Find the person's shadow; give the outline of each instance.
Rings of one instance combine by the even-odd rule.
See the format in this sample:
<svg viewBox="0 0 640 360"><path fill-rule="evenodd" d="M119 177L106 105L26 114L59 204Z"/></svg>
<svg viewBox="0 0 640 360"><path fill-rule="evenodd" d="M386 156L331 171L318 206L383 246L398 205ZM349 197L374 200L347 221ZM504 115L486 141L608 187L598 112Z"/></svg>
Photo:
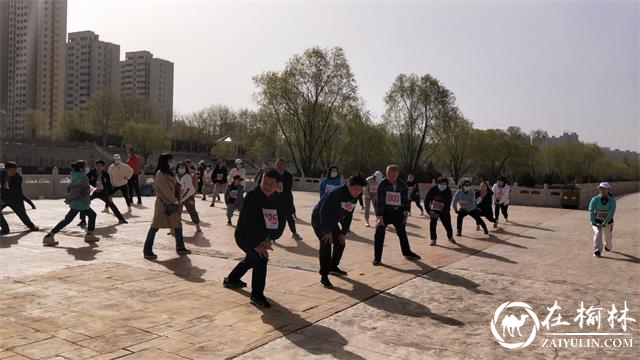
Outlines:
<svg viewBox="0 0 640 360"><path fill-rule="evenodd" d="M104 238L113 238L114 234L116 234L118 230L117 229L118 224L115 224L107 226L98 228L95 229L95 235L98 235Z"/></svg>
<svg viewBox="0 0 640 360"><path fill-rule="evenodd" d="M525 235L507 231L503 228L501 227L499 227L493 231L496 233L497 233L513 237L528 239L533 239L533 240L537 239L537 238L530 236Z"/></svg>
<svg viewBox="0 0 640 360"><path fill-rule="evenodd" d="M1 235L0 238L0 248L9 248L14 245L17 245L20 239L30 233L32 231L25 231L12 235Z"/></svg>
<svg viewBox="0 0 640 360"><path fill-rule="evenodd" d="M476 294L487 295L493 295L493 293L479 289L481 285L464 277L447 272L440 268L434 268L420 261L410 261L419 266L421 269L409 270L402 269L382 263L381 266L396 271L419 276L444 285L455 286L461 287Z"/></svg>
<svg viewBox="0 0 640 360"><path fill-rule="evenodd" d="M603 256L603 258L604 258L621 261L631 262L636 264L640 263L640 258L624 253L622 253L618 251L611 251L611 253L613 253L621 255L625 257L626 258L612 258L614 257Z"/></svg>
<svg viewBox="0 0 640 360"><path fill-rule="evenodd" d="M462 244L458 241L455 247L448 248L456 252L462 253L483 258L495 260L511 264L516 264L517 262L502 256L495 254L487 252L487 251L469 247Z"/></svg>
<svg viewBox="0 0 640 360"><path fill-rule="evenodd" d="M192 244L198 247L211 248L211 243L209 239L202 233L195 233L194 235L190 237L186 236L185 235L184 240L187 244L188 243Z"/></svg>
<svg viewBox="0 0 640 360"><path fill-rule="evenodd" d="M286 251L291 253L303 256L312 257L318 257L318 249L310 246L303 241L296 241L296 246L286 246L276 241L273 245Z"/></svg>
<svg viewBox="0 0 640 360"><path fill-rule="evenodd" d="M532 225L527 225L527 224L510 221L507 223L506 224L508 225L520 227L524 227L525 228L538 230L551 232L555 232L555 230Z"/></svg>
<svg viewBox="0 0 640 360"><path fill-rule="evenodd" d="M191 260L188 256L180 256L167 260L152 260L152 262L156 263L163 266L174 273L177 276L187 281L197 283L202 283L206 280L201 276L208 270L195 266L193 266Z"/></svg>
<svg viewBox="0 0 640 360"><path fill-rule="evenodd" d="M58 246L55 248L64 249L78 261L92 261L96 260L96 255L103 251L96 248L99 246L95 243L91 243L86 246L78 248L72 247L62 247Z"/></svg>

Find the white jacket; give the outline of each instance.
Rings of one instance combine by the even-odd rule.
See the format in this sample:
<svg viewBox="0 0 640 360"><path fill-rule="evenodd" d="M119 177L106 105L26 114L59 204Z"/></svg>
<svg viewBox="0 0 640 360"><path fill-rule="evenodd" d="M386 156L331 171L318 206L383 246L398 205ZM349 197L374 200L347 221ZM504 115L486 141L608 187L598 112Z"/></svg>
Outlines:
<svg viewBox="0 0 640 360"><path fill-rule="evenodd" d="M234 183L233 182L233 180L234 176L239 175L242 179L242 183L244 186L244 182L246 179L246 169L244 168L238 169L234 167L234 168L231 169L228 176L228 184Z"/></svg>
<svg viewBox="0 0 640 360"><path fill-rule="evenodd" d="M505 205L509 205L509 202L510 188L508 184L505 184L504 187L500 188L497 183L495 184L494 184L492 188L493 194L493 202L495 203L499 203Z"/></svg>
<svg viewBox="0 0 640 360"><path fill-rule="evenodd" d="M180 202L183 202L191 197L195 195L196 191L191 176L187 173L180 178L179 181L181 188L181 193Z"/></svg>
<svg viewBox="0 0 640 360"><path fill-rule="evenodd" d="M118 166L114 163L109 166L108 171L110 178L111 183L113 187L118 187L126 185L133 174L133 170L130 166L125 163L120 163Z"/></svg>

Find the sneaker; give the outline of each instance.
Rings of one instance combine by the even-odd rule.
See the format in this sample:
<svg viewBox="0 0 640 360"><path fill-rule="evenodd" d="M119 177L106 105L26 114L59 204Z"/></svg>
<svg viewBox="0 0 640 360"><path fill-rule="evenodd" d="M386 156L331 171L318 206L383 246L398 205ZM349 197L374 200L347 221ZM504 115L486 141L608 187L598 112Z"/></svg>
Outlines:
<svg viewBox="0 0 640 360"><path fill-rule="evenodd" d="M601 255L600 251L596 251L593 253L595 257L601 257Z"/></svg>
<svg viewBox="0 0 640 360"><path fill-rule="evenodd" d="M223 281L223 286L226 288L238 289L246 287L247 285L246 283L240 280L234 281L233 282L228 279L228 277L225 277Z"/></svg>
<svg viewBox="0 0 640 360"><path fill-rule="evenodd" d="M330 274L332 274L338 276L347 276L348 273L346 271L342 270L336 266L330 270Z"/></svg>
<svg viewBox="0 0 640 360"><path fill-rule="evenodd" d="M408 260L420 260L421 258L420 256L414 253L409 254L404 257Z"/></svg>
<svg viewBox="0 0 640 360"><path fill-rule="evenodd" d="M131 206L127 206L128 212L131 212L132 210Z"/></svg>
<svg viewBox="0 0 640 360"><path fill-rule="evenodd" d="M295 233L292 236L293 239L297 241L303 240L302 239L302 238L299 234Z"/></svg>
<svg viewBox="0 0 640 360"><path fill-rule="evenodd" d="M480 226L478 225L476 225L476 231L480 231Z"/></svg>
<svg viewBox="0 0 640 360"><path fill-rule="evenodd" d="M505 218L505 222L507 222L508 224L509 220L508 218L507 218Z"/></svg>
<svg viewBox="0 0 640 360"><path fill-rule="evenodd" d="M454 238L450 238L448 239L451 243L456 244L456 242Z"/></svg>
<svg viewBox="0 0 640 360"><path fill-rule="evenodd" d="M606 247L605 248L604 247L605 251L608 251L606 252L611 251L611 249Z"/></svg>
<svg viewBox="0 0 640 360"><path fill-rule="evenodd" d="M321 284L322 284L324 288L328 288L329 289L333 288L333 286L328 277L329 276L323 275L321 278Z"/></svg>
<svg viewBox="0 0 640 360"><path fill-rule="evenodd" d="M102 212L105 213L109 213L110 211L108 207L105 207Z"/></svg>
<svg viewBox="0 0 640 360"><path fill-rule="evenodd" d="M456 236L461 237L462 235L461 231L457 231L456 234Z"/></svg>
<svg viewBox="0 0 640 360"><path fill-rule="evenodd" d="M488 235L489 233L488 229L487 228L483 228L485 229L483 230L485 235Z"/></svg>
<svg viewBox="0 0 640 360"><path fill-rule="evenodd" d="M493 227L495 230L498 226L498 223L496 222L493 223Z"/></svg>
<svg viewBox="0 0 640 360"><path fill-rule="evenodd" d="M86 228L87 224L85 221L80 221L77 226L81 228Z"/></svg>
<svg viewBox="0 0 640 360"><path fill-rule="evenodd" d="M137 205L142 205L142 201L140 199L137 203Z"/></svg>
<svg viewBox="0 0 640 360"><path fill-rule="evenodd" d="M436 246L436 240L431 240L430 245L431 246Z"/></svg>
<svg viewBox="0 0 640 360"><path fill-rule="evenodd" d="M249 302L255 306L262 308L269 308L272 306L271 305L267 300L265 297L252 297Z"/></svg>
<svg viewBox="0 0 640 360"><path fill-rule="evenodd" d="M202 231L199 225L197 225L196 228L196 233L202 233Z"/></svg>
<svg viewBox="0 0 640 360"><path fill-rule="evenodd" d="M94 243L99 241L99 238L93 235L92 234L92 233L87 232L87 233L84 238L84 241L87 243Z"/></svg>
<svg viewBox="0 0 640 360"><path fill-rule="evenodd" d="M375 260L375 258L372 262L372 265L374 266L378 266L382 263L381 262L380 260Z"/></svg>
<svg viewBox="0 0 640 360"><path fill-rule="evenodd" d="M158 257L155 253L151 252L153 253L146 253L144 254L144 258L150 260L154 260L158 258Z"/></svg>
<svg viewBox="0 0 640 360"><path fill-rule="evenodd" d="M1 232L0 230L0 235L5 235L10 234L10 231L8 230L2 230Z"/></svg>
<svg viewBox="0 0 640 360"><path fill-rule="evenodd" d="M368 221L366 221L364 226L368 228L369 226L370 228L370 225Z"/></svg>
<svg viewBox="0 0 640 360"><path fill-rule="evenodd" d="M232 226L232 222L229 220L227 223L228 226Z"/></svg>
<svg viewBox="0 0 640 360"><path fill-rule="evenodd" d="M125 219L121 219L123 220L119 220L118 224L128 224L128 221Z"/></svg>
<svg viewBox="0 0 640 360"><path fill-rule="evenodd" d="M210 206L211 207L215 207L215 203L211 203Z"/></svg>
<svg viewBox="0 0 640 360"><path fill-rule="evenodd" d="M37 226L32 226L34 227L29 228L30 231L35 232L39 231L41 229Z"/></svg>
<svg viewBox="0 0 640 360"><path fill-rule="evenodd" d="M56 240L55 242L54 235L52 234L47 234L43 239L43 246L55 246L59 244Z"/></svg>
<svg viewBox="0 0 640 360"><path fill-rule="evenodd" d="M177 254L182 255L187 255L192 253L191 250L184 248L182 249L178 249L176 250Z"/></svg>

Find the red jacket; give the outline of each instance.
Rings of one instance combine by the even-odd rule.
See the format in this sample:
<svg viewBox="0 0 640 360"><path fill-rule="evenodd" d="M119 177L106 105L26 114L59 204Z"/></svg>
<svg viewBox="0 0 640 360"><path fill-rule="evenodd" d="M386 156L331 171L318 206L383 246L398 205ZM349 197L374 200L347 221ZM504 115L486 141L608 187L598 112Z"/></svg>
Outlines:
<svg viewBox="0 0 640 360"><path fill-rule="evenodd" d="M136 175L140 173L140 158L139 156L134 154L135 155L130 155L128 158L127 163L133 170L134 174L136 174Z"/></svg>

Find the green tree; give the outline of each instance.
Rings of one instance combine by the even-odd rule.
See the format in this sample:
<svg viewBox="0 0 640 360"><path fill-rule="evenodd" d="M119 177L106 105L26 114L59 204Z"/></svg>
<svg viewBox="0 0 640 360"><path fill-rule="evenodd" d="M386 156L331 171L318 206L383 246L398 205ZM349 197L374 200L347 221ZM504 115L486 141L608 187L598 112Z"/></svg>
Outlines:
<svg viewBox="0 0 640 360"><path fill-rule="evenodd" d="M48 138L50 134L49 118L47 117L46 113L40 110L30 108L24 111L23 115L25 120L28 131L28 135L31 139L42 138Z"/></svg>
<svg viewBox="0 0 640 360"><path fill-rule="evenodd" d="M458 182L461 177L471 169L473 164L469 156L470 142L473 126L471 122L466 119L460 114L456 112L452 112L449 119L443 122L441 129L443 138L438 148L438 152L444 166L451 176L454 182Z"/></svg>
<svg viewBox="0 0 640 360"><path fill-rule="evenodd" d="M129 122L125 124L123 133L124 137L123 140L125 144L132 146L138 150L143 156L146 164L149 156L153 153L171 150L170 149L171 145L166 133L162 127L156 124L155 124Z"/></svg>

